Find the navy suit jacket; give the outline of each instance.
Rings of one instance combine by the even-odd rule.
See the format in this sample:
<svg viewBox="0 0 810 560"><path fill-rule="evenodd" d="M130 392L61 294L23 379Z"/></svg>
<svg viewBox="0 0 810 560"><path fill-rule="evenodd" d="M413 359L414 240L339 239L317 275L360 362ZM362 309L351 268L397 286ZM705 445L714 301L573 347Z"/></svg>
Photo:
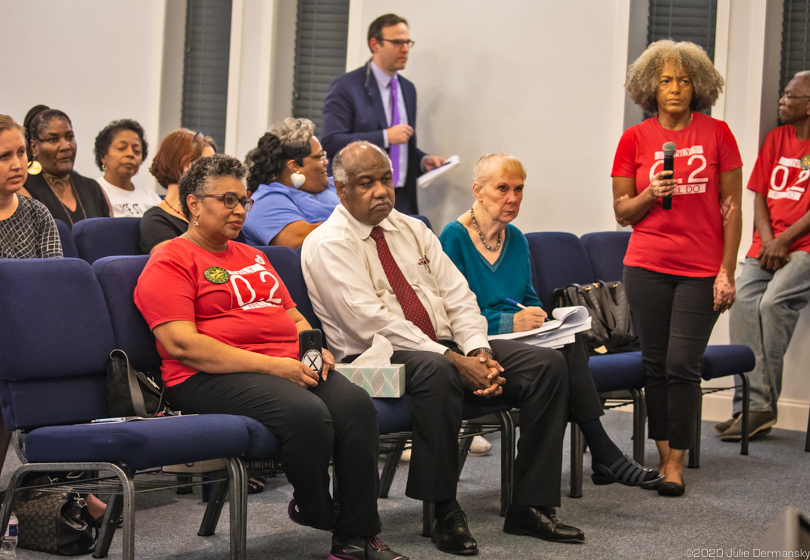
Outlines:
<svg viewBox="0 0 810 560"><path fill-rule="evenodd" d="M386 117L380 91L369 61L363 66L338 78L332 82L324 102L322 128L322 145L331 160L338 151L353 141L364 140L384 148L384 130L389 128ZM418 214L416 188L416 181L421 172L421 160L426 154L416 147L416 133L408 141L408 165L404 187L396 190L396 207L399 211L410 214ZM409 125L415 129L416 117L416 90L412 82L398 74Z"/></svg>

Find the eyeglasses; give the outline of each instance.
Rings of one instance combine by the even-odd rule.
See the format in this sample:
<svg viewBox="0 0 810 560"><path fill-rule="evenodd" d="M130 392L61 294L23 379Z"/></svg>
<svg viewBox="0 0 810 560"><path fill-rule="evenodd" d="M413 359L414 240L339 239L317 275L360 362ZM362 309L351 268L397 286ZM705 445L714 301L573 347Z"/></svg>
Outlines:
<svg viewBox="0 0 810 560"><path fill-rule="evenodd" d="M412 40L392 40L381 38L380 41L385 41L389 42L393 44L395 48L400 49L406 45L410 48L414 48L415 42Z"/></svg>
<svg viewBox="0 0 810 560"><path fill-rule="evenodd" d="M221 201L227 209L235 209L239 203L243 206L246 212L252 208L254 200L249 197L240 198L235 193L226 193L224 194L208 194L200 195L201 198L209 198L207 197L215 198Z"/></svg>
<svg viewBox="0 0 810 560"><path fill-rule="evenodd" d="M782 93L782 98L790 100L792 99L809 98L810 98L810 96L797 96L788 94L785 90Z"/></svg>
<svg viewBox="0 0 810 560"><path fill-rule="evenodd" d="M326 150L316 154L312 154L305 157L310 157L315 159L326 160L328 159Z"/></svg>

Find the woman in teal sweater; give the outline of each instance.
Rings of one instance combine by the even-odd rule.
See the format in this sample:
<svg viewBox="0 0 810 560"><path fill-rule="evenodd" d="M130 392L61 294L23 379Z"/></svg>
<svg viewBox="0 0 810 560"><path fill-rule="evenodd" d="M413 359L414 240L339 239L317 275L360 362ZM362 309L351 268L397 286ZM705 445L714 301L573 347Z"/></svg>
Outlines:
<svg viewBox="0 0 810 560"><path fill-rule="evenodd" d="M522 199L526 174L521 162L509 154L497 153L483 156L476 165L472 190L475 197L473 208L445 227L440 237L443 249L465 276L489 325L489 335L530 330L541 326L547 315L533 287L528 243L518 228L510 224L518 215ZM587 347L578 336L576 342L565 346L562 350L569 367L569 404L571 420L579 426L592 452L592 478L595 484L621 483L630 486L654 487L661 477L657 471L646 469L621 452L604 430L600 418L604 413L589 370ZM506 298L522 303L525 309L519 309Z"/></svg>

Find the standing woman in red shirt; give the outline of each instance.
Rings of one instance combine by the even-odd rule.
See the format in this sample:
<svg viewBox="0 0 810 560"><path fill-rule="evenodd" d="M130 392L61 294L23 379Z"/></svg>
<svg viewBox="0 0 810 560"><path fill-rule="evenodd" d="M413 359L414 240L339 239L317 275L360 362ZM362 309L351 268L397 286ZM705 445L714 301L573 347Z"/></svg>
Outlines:
<svg viewBox="0 0 810 560"><path fill-rule="evenodd" d="M689 42L655 41L629 68L625 87L631 99L653 117L625 131L619 143L612 169L615 219L623 226L634 226L624 261L624 279L631 308L638 329L647 378L645 390L649 416L649 437L655 440L659 453L659 471L666 477L654 486L660 495L679 496L684 493L683 469L686 450L693 446L700 399L700 363L718 315L731 307L735 299L734 275L741 232L742 163L737 144L727 124L698 112L712 107L725 82L701 47ZM675 143L674 171L663 171L663 143ZM665 209L664 200L671 195L671 209Z"/></svg>

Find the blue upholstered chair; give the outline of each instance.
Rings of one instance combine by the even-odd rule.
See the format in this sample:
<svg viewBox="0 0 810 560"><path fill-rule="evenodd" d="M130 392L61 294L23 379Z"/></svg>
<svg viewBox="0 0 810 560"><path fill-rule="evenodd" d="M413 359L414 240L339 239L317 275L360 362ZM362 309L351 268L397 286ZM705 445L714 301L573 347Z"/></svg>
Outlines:
<svg viewBox="0 0 810 560"><path fill-rule="evenodd" d="M702 379L707 380L729 376L737 376L743 395L741 454L748 455L748 427L749 386L746 373L755 367L755 359L752 349L742 345L709 345L704 354L701 371ZM596 279L607 281L622 280L623 270L622 262L627 249L631 232L621 231L587 233L582 238L582 242L595 274ZM696 446L690 450L688 466L692 468L699 467L701 424L699 420L696 427ZM703 394L715 392L722 389L714 388L705 388Z"/></svg>
<svg viewBox="0 0 810 560"><path fill-rule="evenodd" d="M427 227L427 228L432 230L432 228L431 224L429 220L426 216L422 215L414 214L408 214L409 217L415 218L423 222Z"/></svg>
<svg viewBox="0 0 810 560"><path fill-rule="evenodd" d="M95 262L92 267L101 287L109 309L116 347L125 351L129 357L132 367L139 371L158 372L162 360L156 350L155 338L134 302L134 291L139 277L149 258L149 255L133 256L105 257ZM260 465L256 470L263 468L262 463L277 458L280 451L280 445L277 439L263 424L249 417L237 416L243 423L249 434L248 446L243 455L249 465ZM213 535L219 515L224 504L226 487L220 485L214 489L209 501L209 507L203 520L198 534L205 536ZM242 515L246 516L246 510L242 510Z"/></svg>
<svg viewBox="0 0 810 560"><path fill-rule="evenodd" d="M14 504L15 491L30 473L81 471L109 472L120 485L122 495L110 501L96 548L95 557L105 557L114 532L117 518L123 511L123 559L134 559L135 472L165 465L221 458L226 459L231 498L231 558L244 558L246 535L241 505L246 501L246 481L239 458L249 450L251 434L242 417L225 415L173 417L131 422L91 424L90 420L108 417L106 359L115 346L114 333L104 296L88 263L78 259L36 259L0 261L0 358L0 400L6 427L13 432L23 463L12 476L2 509L2 528L6 526Z"/></svg>
<svg viewBox="0 0 810 560"><path fill-rule="evenodd" d="M142 254L139 243L140 235L140 218L135 217L117 218L108 218L91 218L77 222L73 227L72 236L80 257L91 264L101 257L123 255L138 255Z"/></svg>
<svg viewBox="0 0 810 560"><path fill-rule="evenodd" d="M580 239L571 233L560 232L526 233L531 256L534 287L547 312L551 312L554 307L554 290L573 284L587 284L595 281L593 269ZM643 465L644 458L646 408L641 392L644 386L644 371L639 351L624 354L591 356L589 364L597 391L601 394L620 391L627 391L633 404L633 458ZM569 496L582 497L582 457L583 441L578 427L572 423L571 438L571 486Z"/></svg>
<svg viewBox="0 0 810 560"><path fill-rule="evenodd" d="M68 258L79 258L78 251L72 237L71 232L66 223L56 218L55 221L59 235L63 251L63 257Z"/></svg>
<svg viewBox="0 0 810 560"><path fill-rule="evenodd" d="M380 479L380 497L387 497L403 448L404 442L412 428L412 411L409 399L407 395L397 399L373 398L377 410L380 434L391 438L395 443L390 450ZM314 328L321 328L321 322L314 313L300 266L300 252L284 247L265 246L256 248L265 253L274 269L278 272L299 310ZM462 415L464 420L473 420L494 414L494 421L501 428L502 448L501 515L504 515L511 501L513 468L515 452L515 428L507 407L480 407L465 403ZM429 535L432 522L432 509L429 503L424 503L423 534Z"/></svg>

